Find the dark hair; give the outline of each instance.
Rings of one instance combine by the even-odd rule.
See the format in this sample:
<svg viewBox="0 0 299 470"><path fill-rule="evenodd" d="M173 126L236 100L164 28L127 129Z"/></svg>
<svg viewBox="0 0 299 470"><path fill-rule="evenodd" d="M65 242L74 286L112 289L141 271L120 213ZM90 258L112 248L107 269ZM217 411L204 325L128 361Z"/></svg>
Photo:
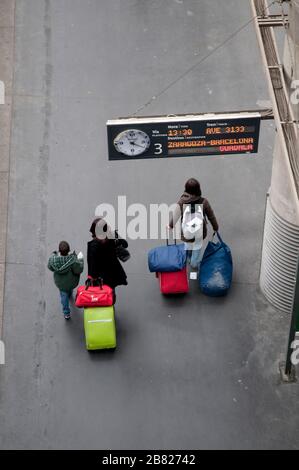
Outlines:
<svg viewBox="0 0 299 470"><path fill-rule="evenodd" d="M185 192L195 196L201 196L201 190L200 183L195 178L191 178L189 179L188 179L185 185Z"/></svg>
<svg viewBox="0 0 299 470"><path fill-rule="evenodd" d="M93 238L96 238L96 227L98 223L98 222L103 221L104 223L104 219L101 217L95 218L91 225L90 230L89 230L92 235ZM103 232L107 232L108 228L108 227L107 223L105 223L102 228Z"/></svg>
<svg viewBox="0 0 299 470"><path fill-rule="evenodd" d="M70 247L68 243L69 242L63 241L62 240L59 244L59 251L62 256L64 256L68 255L69 251L70 251Z"/></svg>

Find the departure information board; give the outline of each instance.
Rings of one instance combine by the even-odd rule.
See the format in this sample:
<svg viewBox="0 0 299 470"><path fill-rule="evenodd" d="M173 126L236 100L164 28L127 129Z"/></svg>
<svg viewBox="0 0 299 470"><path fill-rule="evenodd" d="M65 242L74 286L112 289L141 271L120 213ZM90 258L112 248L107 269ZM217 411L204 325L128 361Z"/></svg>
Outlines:
<svg viewBox="0 0 299 470"><path fill-rule="evenodd" d="M123 160L157 158L201 156L253 153L257 153L258 147L260 124L260 115L242 116L239 112L236 116L230 115L218 115L212 116L208 120L205 115L193 115L182 118L176 117L133 118L112 120L107 122L109 160Z"/></svg>

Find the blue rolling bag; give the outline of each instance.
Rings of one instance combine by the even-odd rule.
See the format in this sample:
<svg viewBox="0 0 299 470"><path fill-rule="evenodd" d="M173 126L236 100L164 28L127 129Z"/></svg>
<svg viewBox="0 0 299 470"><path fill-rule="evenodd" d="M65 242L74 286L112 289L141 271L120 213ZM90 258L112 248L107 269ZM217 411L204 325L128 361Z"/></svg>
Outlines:
<svg viewBox="0 0 299 470"><path fill-rule="evenodd" d="M168 239L167 241L167 245L154 248L149 251L148 256L148 265L150 272L174 272L181 271L186 265L186 252L184 244L177 244L173 244L169 245Z"/></svg>
<svg viewBox="0 0 299 470"><path fill-rule="evenodd" d="M233 266L231 251L229 247L224 242L217 231L218 242L210 241L207 246L202 259L200 267L199 280L199 286L201 291L208 296L217 297L226 295L231 285L232 280Z"/></svg>

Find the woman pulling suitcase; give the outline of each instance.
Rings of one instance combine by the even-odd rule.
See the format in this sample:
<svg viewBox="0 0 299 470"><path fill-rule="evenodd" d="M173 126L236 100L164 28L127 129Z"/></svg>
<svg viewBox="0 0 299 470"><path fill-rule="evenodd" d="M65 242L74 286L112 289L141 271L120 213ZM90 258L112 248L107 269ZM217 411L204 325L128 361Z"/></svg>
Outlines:
<svg viewBox="0 0 299 470"><path fill-rule="evenodd" d="M215 233L219 230L219 226L212 208L208 200L202 196L200 184L194 177L187 180L185 186L185 190L178 202L177 207L169 223L169 228L173 229L180 218L182 231L181 237L185 244L187 251L187 257L192 268L197 269L199 264L202 242L207 236L207 219L209 220ZM197 234L196 227L200 227Z"/></svg>
<svg viewBox="0 0 299 470"><path fill-rule="evenodd" d="M87 250L88 278L86 285L79 288L77 293L76 304L84 307L84 325L86 345L87 350L111 349L115 349L117 344L114 306L116 300L115 295L115 288L120 285L127 285L127 276L118 259L119 258L125 261L129 258L129 254L126 249L128 245L126 241L119 238L116 231L113 233L104 219L99 217L93 221L90 230L92 236L92 240L88 242Z"/></svg>
<svg viewBox="0 0 299 470"><path fill-rule="evenodd" d="M88 275L89 276L94 279L102 278L104 284L109 285L115 292L115 288L120 285L127 285L127 276L118 258L118 252L119 248L125 249L129 246L126 240L120 239L115 231L112 238L111 230L106 221L100 217L93 220L90 230L93 239L87 243L87 253Z"/></svg>

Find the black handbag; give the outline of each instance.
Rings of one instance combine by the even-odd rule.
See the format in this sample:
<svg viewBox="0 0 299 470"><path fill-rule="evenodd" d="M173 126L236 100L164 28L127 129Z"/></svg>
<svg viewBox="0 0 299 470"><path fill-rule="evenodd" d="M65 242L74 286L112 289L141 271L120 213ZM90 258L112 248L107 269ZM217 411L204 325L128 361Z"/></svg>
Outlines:
<svg viewBox="0 0 299 470"><path fill-rule="evenodd" d="M119 238L118 232L116 230L115 232L115 243L116 255L119 260L120 258L120 261L125 262L130 259L131 256L128 250L127 251L128 244L126 240Z"/></svg>

